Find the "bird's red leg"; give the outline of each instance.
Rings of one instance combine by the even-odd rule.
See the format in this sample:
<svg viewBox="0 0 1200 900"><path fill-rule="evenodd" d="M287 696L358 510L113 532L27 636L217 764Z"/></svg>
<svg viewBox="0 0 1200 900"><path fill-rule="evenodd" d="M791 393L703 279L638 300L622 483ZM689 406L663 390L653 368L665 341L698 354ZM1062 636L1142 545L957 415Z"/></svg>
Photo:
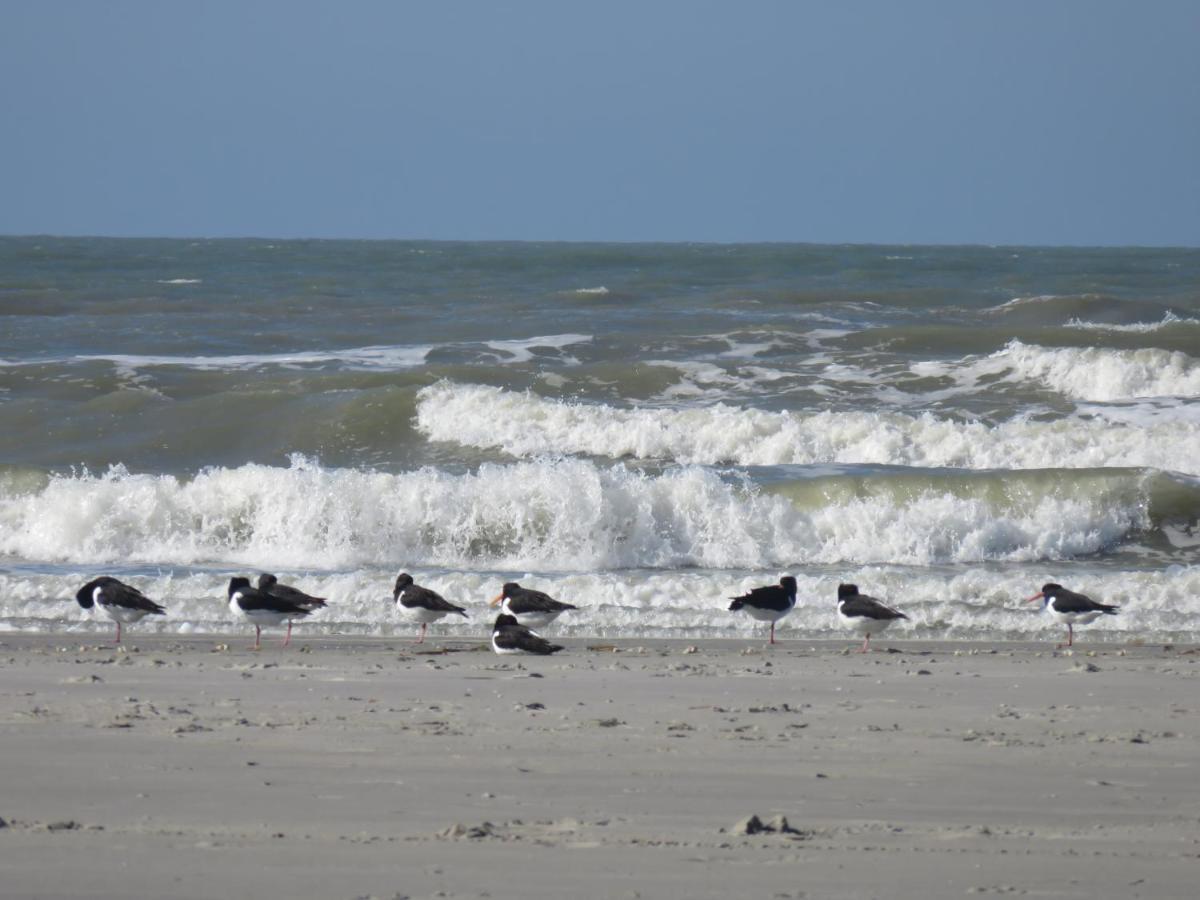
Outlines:
<svg viewBox="0 0 1200 900"><path fill-rule="evenodd" d="M115 643L120 645L121 641L121 625L120 621L116 621L116 634Z"/></svg>
<svg viewBox="0 0 1200 900"><path fill-rule="evenodd" d="M770 635L769 643L774 645L775 641L774 636L775 624L774 622L771 622Z"/></svg>
<svg viewBox="0 0 1200 900"><path fill-rule="evenodd" d="M421 631L418 639L415 643L419 644L423 643L426 633L427 627L427 623L422 623L421 627Z"/></svg>
<svg viewBox="0 0 1200 900"><path fill-rule="evenodd" d="M257 650L260 649L260 642L261 630L260 626L256 624L256 641L253 649Z"/></svg>
<svg viewBox="0 0 1200 900"><path fill-rule="evenodd" d="M290 643L290 639L292 624L291 620L288 620L288 624L285 639L282 645L283 647L287 647Z"/></svg>

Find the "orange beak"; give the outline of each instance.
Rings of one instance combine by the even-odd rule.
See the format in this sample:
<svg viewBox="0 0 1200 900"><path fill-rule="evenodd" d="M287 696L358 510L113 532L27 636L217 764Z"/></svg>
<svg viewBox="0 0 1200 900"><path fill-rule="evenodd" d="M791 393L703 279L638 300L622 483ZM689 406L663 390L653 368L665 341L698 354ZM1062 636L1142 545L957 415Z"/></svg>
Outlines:
<svg viewBox="0 0 1200 900"><path fill-rule="evenodd" d="M502 602L503 598L503 593L499 594L489 602L489 606L497 606Z"/></svg>
<svg viewBox="0 0 1200 900"><path fill-rule="evenodd" d="M1025 602L1031 602L1037 600L1044 599L1044 593L1040 592L1027 599Z"/></svg>

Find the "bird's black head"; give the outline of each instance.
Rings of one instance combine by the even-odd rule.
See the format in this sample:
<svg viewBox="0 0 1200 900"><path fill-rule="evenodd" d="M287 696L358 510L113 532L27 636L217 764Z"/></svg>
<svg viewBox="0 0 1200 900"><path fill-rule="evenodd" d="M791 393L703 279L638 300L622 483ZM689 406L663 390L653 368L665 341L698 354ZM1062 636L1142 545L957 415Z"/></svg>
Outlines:
<svg viewBox="0 0 1200 900"><path fill-rule="evenodd" d="M840 584L838 587L838 600L840 600L858 595L859 591L857 585L851 584Z"/></svg>
<svg viewBox="0 0 1200 900"><path fill-rule="evenodd" d="M393 599L397 598L408 586L414 584L414 580L410 574L406 573L400 573L395 582L393 594Z"/></svg>
<svg viewBox="0 0 1200 900"><path fill-rule="evenodd" d="M1048 583L1042 586L1041 593L1045 596L1050 596L1058 592L1063 590L1063 588L1060 584L1054 583Z"/></svg>
<svg viewBox="0 0 1200 900"><path fill-rule="evenodd" d="M792 576L783 576L780 580L780 586L784 588L789 594L796 594L798 589L796 579Z"/></svg>
<svg viewBox="0 0 1200 900"><path fill-rule="evenodd" d="M511 596L517 591L521 589L519 583L513 582L503 584L501 595L502 598L507 598Z"/></svg>
<svg viewBox="0 0 1200 900"><path fill-rule="evenodd" d="M518 624L518 620L513 616L506 613L501 613L496 619L493 628L494 631L504 627L514 626Z"/></svg>
<svg viewBox="0 0 1200 900"><path fill-rule="evenodd" d="M259 590L268 591L277 584L277 579L275 575L267 573L261 573L258 579L257 586Z"/></svg>
<svg viewBox="0 0 1200 900"><path fill-rule="evenodd" d="M91 609L94 605L94 593L95 589L98 585L98 580L90 581L78 590L75 597L80 606L86 609Z"/></svg>
<svg viewBox="0 0 1200 900"><path fill-rule="evenodd" d="M232 596L236 591L248 588L250 587L250 579L239 576L231 578L228 588L228 595Z"/></svg>

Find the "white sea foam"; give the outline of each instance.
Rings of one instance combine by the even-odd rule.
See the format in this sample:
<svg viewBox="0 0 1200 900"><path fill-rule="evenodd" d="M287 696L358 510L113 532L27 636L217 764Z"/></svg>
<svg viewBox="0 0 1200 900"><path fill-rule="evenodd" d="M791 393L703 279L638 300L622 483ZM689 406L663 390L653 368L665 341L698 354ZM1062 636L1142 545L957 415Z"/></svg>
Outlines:
<svg viewBox="0 0 1200 900"><path fill-rule="evenodd" d="M207 356L201 355L189 356L112 354L79 355L71 359L78 361L107 361L128 372L150 367L177 367L204 370L245 370L271 366L295 368L334 363L353 368L394 370L421 366L433 346L369 346L344 350Z"/></svg>
<svg viewBox="0 0 1200 900"><path fill-rule="evenodd" d="M1180 325L1200 325L1200 319L1179 317L1169 310L1159 322L1120 324L1097 323L1073 319L1068 322L1065 327L1082 330L1133 333L1152 333L1168 327Z"/></svg>
<svg viewBox="0 0 1200 900"><path fill-rule="evenodd" d="M506 364L527 362L535 358L534 350L547 349L560 353L563 361L574 362L573 358L561 353L567 346L592 341L591 335L563 334L479 343L456 343L432 345L380 345L331 350L270 353L215 355L92 354L65 357L0 360L0 366L42 365L48 363L109 362L125 373L153 367L176 367L199 370L218 371L250 370L267 367L301 368L333 364L347 369L396 371L423 366L430 352L436 349L450 348L483 352L494 362Z"/></svg>
<svg viewBox="0 0 1200 900"><path fill-rule="evenodd" d="M1056 642L1064 638L1063 628L1026 599L1046 580L1056 580L1122 610L1076 632L1082 640L1195 640L1200 637L1200 567L1175 566L1149 571L1092 571L1083 586L1071 577L1074 571L1011 569L1000 572L972 567L950 573L887 566L848 567L832 575L791 570L798 582L799 602L795 611L778 624L779 639L852 637L844 633L834 611L837 583L856 582L864 591L896 605L910 617L889 630L883 643L918 638L965 640L1028 639ZM580 607L551 626L555 636L590 635L609 637L735 637L762 641L764 624L728 611L729 598L778 579L785 569L744 572L685 571L649 572L542 573L519 570L489 573L410 567L418 582L467 607L470 618L431 626L432 633L483 639L495 614L486 604L504 580L516 580ZM396 568L375 568L344 572L279 569L280 579L329 600L331 605L296 626L296 635L338 633L413 634L412 627L398 622L390 594ZM47 630L111 634L112 624L105 616L80 609L72 596L92 570L0 573L0 630ZM120 574L169 609L166 617L145 619L129 632L191 633L196 631L246 634L246 624L230 620L225 595L230 574L254 574L249 569Z"/></svg>
<svg viewBox="0 0 1200 900"><path fill-rule="evenodd" d="M1200 424L1162 420L1147 426L1072 418L1046 422L1017 418L997 425L894 412L772 412L718 404L701 408L673 409L624 408L549 400L528 392L514 392L495 387L442 381L418 393L417 427L430 438L480 448L497 448L517 457L569 454L673 460L685 463L755 465L839 463L864 463L973 469L1137 466L1200 474Z"/></svg>
<svg viewBox="0 0 1200 900"><path fill-rule="evenodd" d="M609 289L603 285L595 287L574 289L574 293L584 295L606 295L610 293Z"/></svg>
<svg viewBox="0 0 1200 900"><path fill-rule="evenodd" d="M990 358L1000 363L1012 365L1017 377L1037 381L1073 399L1104 402L1163 396L1192 397L1200 396L1200 361L1183 353L1156 349L1119 350L1092 348L1046 348L1014 341Z"/></svg>
<svg viewBox="0 0 1200 900"><path fill-rule="evenodd" d="M254 465L206 470L187 481L168 475L137 475L117 467L102 475L55 476L42 488L0 494L0 555L27 560L77 564L236 564L279 567L425 566L552 569L578 571L624 568L758 568L800 564L891 562L916 565L969 562L1062 559L1105 551L1150 524L1146 493L1128 484L1073 492L1049 491L1017 505L930 488L913 494L833 495L816 506L725 479L704 467L678 467L656 476L575 459L483 466L474 474L451 475L433 468L397 474L346 469L330 470L298 457L289 468Z"/></svg>
<svg viewBox="0 0 1200 900"><path fill-rule="evenodd" d="M1062 299L1060 295L1048 294L1046 295L1037 295L1013 298L1001 304L983 309L982 312L987 313L995 313L1006 312L1018 307L1047 303Z"/></svg>
<svg viewBox="0 0 1200 900"><path fill-rule="evenodd" d="M1116 402L1155 397L1200 397L1200 361L1181 352L1156 349L1119 350L1096 348L1048 348L1012 340L1003 349L985 357L969 357L956 361L925 361L910 366L913 374L925 377L947 376L958 384L961 392L979 391L986 382L1036 382L1073 400L1097 402Z"/></svg>
<svg viewBox="0 0 1200 900"><path fill-rule="evenodd" d="M160 284L176 285L197 284L202 283L202 279L192 278L175 278L173 279L161 279L156 282Z"/></svg>
<svg viewBox="0 0 1200 900"><path fill-rule="evenodd" d="M560 352L566 347L577 344L592 342L592 336L584 334L560 334L523 339L488 341L486 346L508 357L504 362L527 362L534 358L533 351L539 349L549 349Z"/></svg>

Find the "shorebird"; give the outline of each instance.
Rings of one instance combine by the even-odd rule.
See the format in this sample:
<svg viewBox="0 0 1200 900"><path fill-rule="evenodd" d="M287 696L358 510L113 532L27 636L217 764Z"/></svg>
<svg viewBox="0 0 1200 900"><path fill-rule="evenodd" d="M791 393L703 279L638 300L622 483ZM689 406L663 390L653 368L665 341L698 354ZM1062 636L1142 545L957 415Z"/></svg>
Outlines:
<svg viewBox="0 0 1200 900"><path fill-rule="evenodd" d="M908 619L906 615L874 598L859 593L857 586L852 584L840 584L838 588L838 616L843 623L864 636L864 642L859 652L868 652L870 637L883 631L896 619Z"/></svg>
<svg viewBox="0 0 1200 900"><path fill-rule="evenodd" d="M1077 624L1081 625L1090 623L1102 615L1115 615L1120 607L1098 603L1085 595L1067 590L1057 583L1048 583L1042 586L1042 590L1025 601L1031 602L1041 599L1043 603L1043 609L1051 612L1059 622L1068 625L1068 643L1056 645L1056 649L1073 646L1073 626Z"/></svg>
<svg viewBox="0 0 1200 900"><path fill-rule="evenodd" d="M393 599L398 610L405 614L412 620L421 624L421 633L416 643L423 643L428 624L437 621L449 614L454 613L467 617L465 609L449 602L433 590L416 585L411 575L402 572L396 579L393 594Z"/></svg>
<svg viewBox="0 0 1200 900"><path fill-rule="evenodd" d="M76 599L80 606L88 610L97 604L116 624L116 634L115 643L121 643L121 627L123 623L130 624L137 622L147 615L165 615L165 608L146 597L137 589L109 576L101 576L83 585L76 593Z"/></svg>
<svg viewBox="0 0 1200 900"><path fill-rule="evenodd" d="M306 608L311 612L327 606L327 600L313 596L290 586L279 584L275 575L267 573L261 573L258 579L258 589L280 599L289 601Z"/></svg>
<svg viewBox="0 0 1200 900"><path fill-rule="evenodd" d="M578 609L574 605L558 601L543 592L521 587L517 582L503 584L502 593L490 601L491 606L500 606L502 612L514 617L521 624L531 628L539 628L547 626L565 611Z"/></svg>
<svg viewBox="0 0 1200 900"><path fill-rule="evenodd" d="M502 612L495 620L491 638L491 645L494 652L501 655L524 654L548 655L563 650L563 646L551 643L525 626L520 624L514 616Z"/></svg>
<svg viewBox="0 0 1200 900"><path fill-rule="evenodd" d="M769 643L774 644L775 623L793 610L797 599L797 582L793 576L783 576L778 585L754 588L746 594L732 598L729 611L738 611L743 610L756 620L771 622Z"/></svg>
<svg viewBox="0 0 1200 900"><path fill-rule="evenodd" d="M287 633L282 645L286 647L290 642L292 620L306 617L312 612L311 608L295 601L281 598L260 589L252 587L248 578L242 577L232 577L228 586L229 608L236 615L240 615L256 627L256 641L253 649L260 649L261 627L266 626L276 626L287 621Z"/></svg>

